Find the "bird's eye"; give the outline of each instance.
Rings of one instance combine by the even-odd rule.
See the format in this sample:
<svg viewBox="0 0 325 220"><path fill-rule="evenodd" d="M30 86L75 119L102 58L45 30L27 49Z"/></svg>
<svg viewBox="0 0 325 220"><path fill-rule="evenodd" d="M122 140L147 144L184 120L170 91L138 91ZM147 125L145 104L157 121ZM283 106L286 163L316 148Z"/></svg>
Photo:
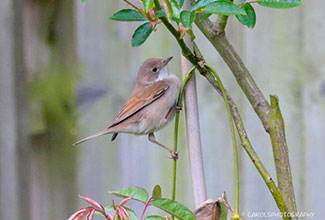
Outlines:
<svg viewBox="0 0 325 220"><path fill-rule="evenodd" d="M156 73L156 71L157 73L159 69L155 67L152 69L152 72Z"/></svg>

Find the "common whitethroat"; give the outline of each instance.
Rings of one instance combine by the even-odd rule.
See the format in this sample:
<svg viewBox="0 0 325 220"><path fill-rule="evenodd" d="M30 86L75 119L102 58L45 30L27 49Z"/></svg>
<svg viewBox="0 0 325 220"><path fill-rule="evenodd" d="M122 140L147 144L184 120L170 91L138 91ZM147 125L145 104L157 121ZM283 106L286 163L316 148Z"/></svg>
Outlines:
<svg viewBox="0 0 325 220"><path fill-rule="evenodd" d="M145 61L139 69L135 86L130 97L124 105L111 125L105 129L78 141L73 145L76 145L96 137L113 133L111 140L114 141L119 133L127 133L139 135L148 135L148 140L162 147L170 152L173 159L177 159L177 153L160 143L155 138L154 133L165 126L169 122L172 120L175 114L176 110L180 110L180 106L176 106L180 87L180 80L173 74L168 71L167 65L173 57L169 57L165 59L152 58Z"/></svg>

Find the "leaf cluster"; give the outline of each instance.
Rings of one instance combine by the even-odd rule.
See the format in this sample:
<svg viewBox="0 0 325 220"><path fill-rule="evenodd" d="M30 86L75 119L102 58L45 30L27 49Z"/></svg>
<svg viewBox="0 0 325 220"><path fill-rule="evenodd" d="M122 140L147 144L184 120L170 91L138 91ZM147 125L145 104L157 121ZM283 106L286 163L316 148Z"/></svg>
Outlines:
<svg viewBox="0 0 325 220"><path fill-rule="evenodd" d="M240 23L251 29L255 27L256 21L256 14L252 4L256 3L264 7L284 9L295 7L302 4L302 0L263 0L249 1L243 0L238 4L235 3L229 0L200 0L193 4L190 10L183 10L182 7L185 0L163 0L165 8L161 9L155 9L154 0L142 0L142 7L138 8L131 4L130 4L134 9L123 9L117 12L110 17L111 20L122 21L146 21L137 28L132 36L132 46L139 46L145 42L145 41L156 28L160 17L167 16L169 20L174 21L178 27L178 29L181 39L187 32L193 41L195 38L191 27L196 17L202 20L206 19L213 14L228 16L235 16ZM84 3L88 0L82 0Z"/></svg>
<svg viewBox="0 0 325 220"><path fill-rule="evenodd" d="M161 186L156 185L153 190L151 197L149 199L149 193L144 189L140 187L131 187L108 192L116 196L124 198L118 206L114 204L104 207L96 201L88 197L79 196L79 197L92 206L90 206L79 210L71 215L68 220L81 220L85 217L88 219L92 220L95 214L104 218L108 220L138 220L136 213L131 209L123 206L130 200L135 200L143 203L145 207L142 213L140 220L165 220L170 218L157 215L153 215L145 217L144 216L146 210L149 206L153 206L164 211L166 213L176 217L181 220L197 220L195 216L191 210L178 202L166 198L162 198Z"/></svg>

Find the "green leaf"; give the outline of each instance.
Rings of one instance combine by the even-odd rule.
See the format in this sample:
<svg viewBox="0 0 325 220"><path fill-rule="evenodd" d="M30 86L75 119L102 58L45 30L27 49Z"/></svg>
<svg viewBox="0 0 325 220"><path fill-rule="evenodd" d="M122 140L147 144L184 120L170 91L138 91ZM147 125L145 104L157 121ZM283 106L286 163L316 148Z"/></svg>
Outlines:
<svg viewBox="0 0 325 220"><path fill-rule="evenodd" d="M183 7L184 1L184 0L178 0L178 3L181 9L182 5Z"/></svg>
<svg viewBox="0 0 325 220"><path fill-rule="evenodd" d="M144 8L146 13L150 11L152 9L154 4L153 0L142 0Z"/></svg>
<svg viewBox="0 0 325 220"><path fill-rule="evenodd" d="M174 16L172 16L171 20L172 20L178 23L180 22L180 19Z"/></svg>
<svg viewBox="0 0 325 220"><path fill-rule="evenodd" d="M202 12L198 14L198 17L200 20L204 20L211 16L213 14L206 12Z"/></svg>
<svg viewBox="0 0 325 220"><path fill-rule="evenodd" d="M162 193L161 188L159 185L156 185L153 190L152 194L152 198L155 199L160 199L162 197Z"/></svg>
<svg viewBox="0 0 325 220"><path fill-rule="evenodd" d="M191 37L191 41L194 41L196 37L195 36L193 32L192 28L188 28L186 31Z"/></svg>
<svg viewBox="0 0 325 220"><path fill-rule="evenodd" d="M160 18L166 16L166 14L164 10L165 9L161 9L157 11L156 10L154 14L156 18Z"/></svg>
<svg viewBox="0 0 325 220"><path fill-rule="evenodd" d="M290 8L298 6L302 4L302 1L300 0L257 0L257 3L262 6L266 7L275 8L281 8L283 9Z"/></svg>
<svg viewBox="0 0 325 220"><path fill-rule="evenodd" d="M203 8L209 4L215 2L220 1L218 0L201 0L197 2L192 6L191 11L196 11L202 8Z"/></svg>
<svg viewBox="0 0 325 220"><path fill-rule="evenodd" d="M188 10L183 10L180 14L180 20L183 25L186 29L191 27L196 15L195 11L191 12L187 11Z"/></svg>
<svg viewBox="0 0 325 220"><path fill-rule="evenodd" d="M246 15L236 15L236 17L241 24L248 26L246 27L251 28L253 29L256 23L256 15L254 9L251 5L252 4L247 3L242 6L246 13Z"/></svg>
<svg viewBox="0 0 325 220"><path fill-rule="evenodd" d="M133 210L123 206L126 209L130 216L130 220L138 220L138 219L134 211ZM104 208L106 213L109 213L113 215L114 213L114 207L112 206L108 206ZM101 213L96 211L95 214L102 217L106 217ZM119 218L116 219L119 220Z"/></svg>
<svg viewBox="0 0 325 220"><path fill-rule="evenodd" d="M126 209L130 216L130 220L138 220L138 219L135 212L131 209L126 207L123 207Z"/></svg>
<svg viewBox="0 0 325 220"><path fill-rule="evenodd" d="M196 220L196 218L194 215L188 208L181 204L175 201L167 199L161 198L163 199L154 199L149 203L163 210L172 215L173 215L182 220Z"/></svg>
<svg viewBox="0 0 325 220"><path fill-rule="evenodd" d="M145 16L136 10L132 9L123 9L113 14L110 18L111 20L126 21L145 21L148 19Z"/></svg>
<svg viewBox="0 0 325 220"><path fill-rule="evenodd" d="M145 220L164 220L166 219L161 216L153 215L152 216L148 216L143 219Z"/></svg>
<svg viewBox="0 0 325 220"><path fill-rule="evenodd" d="M220 206L220 219L218 220L227 220L228 210L228 209L225 204L220 202L219 204ZM222 198L226 201L227 201L226 192L224 192L222 196Z"/></svg>
<svg viewBox="0 0 325 220"><path fill-rule="evenodd" d="M84 4L87 3L88 0L82 0L80 1Z"/></svg>
<svg viewBox="0 0 325 220"><path fill-rule="evenodd" d="M175 0L170 0L170 1L172 8L173 12L173 16L177 17L178 19L180 15L180 7L177 1Z"/></svg>
<svg viewBox="0 0 325 220"><path fill-rule="evenodd" d="M220 1L212 3L206 6L204 10L209 13L216 14L227 15L231 15L246 14L245 10L233 3L229 1L224 0L220 0Z"/></svg>
<svg viewBox="0 0 325 220"><path fill-rule="evenodd" d="M132 197L132 199L140 201L145 203L148 199L148 194L146 190L140 187L128 187L130 188L126 188L115 191L110 191L108 192L116 196L125 198L130 197ZM137 31L141 26L149 24L150 29L152 30L150 26L150 24L149 22L140 26L135 32L137 32ZM133 38L132 40L132 46L133 44ZM146 40L144 39L142 43ZM136 46L138 46L137 44Z"/></svg>
<svg viewBox="0 0 325 220"><path fill-rule="evenodd" d="M132 46L135 47L139 46L145 42L145 41L149 36L152 32L152 30L150 22L148 22L141 25L137 28L132 36Z"/></svg>

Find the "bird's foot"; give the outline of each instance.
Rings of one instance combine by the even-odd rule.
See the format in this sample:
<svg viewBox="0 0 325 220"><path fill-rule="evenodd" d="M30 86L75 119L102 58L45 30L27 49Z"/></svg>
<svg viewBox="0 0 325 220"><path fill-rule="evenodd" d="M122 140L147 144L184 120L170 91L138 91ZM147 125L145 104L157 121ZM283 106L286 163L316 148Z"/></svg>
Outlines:
<svg viewBox="0 0 325 220"><path fill-rule="evenodd" d="M179 104L175 105L176 112L177 111L181 111L183 108L182 104L177 105Z"/></svg>
<svg viewBox="0 0 325 220"><path fill-rule="evenodd" d="M176 152L172 150L170 150L170 154L171 154L169 157L169 158L174 160L178 160L178 152Z"/></svg>

